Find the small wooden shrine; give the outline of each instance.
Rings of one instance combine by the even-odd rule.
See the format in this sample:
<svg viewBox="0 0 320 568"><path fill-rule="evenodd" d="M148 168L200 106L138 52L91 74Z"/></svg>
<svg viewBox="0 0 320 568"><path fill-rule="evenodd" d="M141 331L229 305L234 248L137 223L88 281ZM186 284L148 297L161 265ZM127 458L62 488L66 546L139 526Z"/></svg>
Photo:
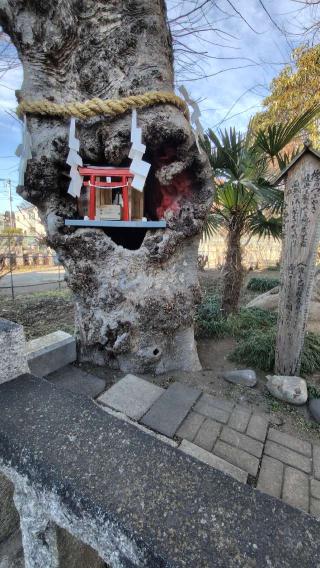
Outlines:
<svg viewBox="0 0 320 568"><path fill-rule="evenodd" d="M69 136L69 152L66 163L70 166L70 181L68 193L77 199L79 219L65 219L65 226L96 226L105 227L140 228L146 230L150 228L163 228L167 226L164 220L156 221L150 221L145 213L144 198L144 187L151 165L143 160L146 147L142 142L142 129L137 126L137 112L134 108L132 112L131 135L131 149L128 157L132 160L130 167L123 167L83 165L82 159L79 153L80 143L75 134L75 119L71 118Z"/></svg>
<svg viewBox="0 0 320 568"><path fill-rule="evenodd" d="M144 216L144 193L132 187L131 183L134 176L130 171L130 168L122 168L91 166L79 167L79 173L83 179L83 183L80 197L78 199L78 209L81 219L77 220L66 220L65 224L71 226L84 226L127 227L164 228L166 225L165 221L149 221Z"/></svg>

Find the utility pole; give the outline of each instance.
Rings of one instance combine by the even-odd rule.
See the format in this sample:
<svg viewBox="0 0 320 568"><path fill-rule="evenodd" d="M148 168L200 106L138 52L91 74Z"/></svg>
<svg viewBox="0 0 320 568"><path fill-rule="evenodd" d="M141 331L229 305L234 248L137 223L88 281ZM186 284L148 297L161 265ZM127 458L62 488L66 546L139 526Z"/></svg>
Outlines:
<svg viewBox="0 0 320 568"><path fill-rule="evenodd" d="M12 235L10 234L8 236L9 260L10 272L11 292L13 302L14 300L14 290L13 277L12 270L13 260L11 252L11 239ZM12 187L11 180L9 179L0 178L0 181L2 181L8 185L9 190L10 212L10 228L13 229L13 221L12 200Z"/></svg>
<svg viewBox="0 0 320 568"><path fill-rule="evenodd" d="M13 218L12 201L12 184L10 179L9 178L6 182L8 186L9 190L9 194L10 210L10 228L13 229L14 227Z"/></svg>
<svg viewBox="0 0 320 568"><path fill-rule="evenodd" d="M9 199L10 219L10 228L12 229L14 228L13 215L13 209L12 205L13 201L12 194L12 184L11 179L1 178L0 177L0 181L4 182L5 186L7 186L9 190Z"/></svg>

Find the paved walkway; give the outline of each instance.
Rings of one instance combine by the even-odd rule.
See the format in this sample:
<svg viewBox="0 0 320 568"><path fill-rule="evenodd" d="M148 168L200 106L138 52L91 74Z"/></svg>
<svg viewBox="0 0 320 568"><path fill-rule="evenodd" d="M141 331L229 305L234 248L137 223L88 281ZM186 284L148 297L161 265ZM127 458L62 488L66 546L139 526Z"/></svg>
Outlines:
<svg viewBox="0 0 320 568"><path fill-rule="evenodd" d="M160 434L173 438L181 450L236 478L278 498L293 506L320 517L320 446L299 439L279 431L270 423L268 415L255 413L247 407L236 405L232 401L218 399L196 389L175 382L165 390L153 384L128 374L98 398L98 402L119 412Z"/></svg>
<svg viewBox="0 0 320 568"><path fill-rule="evenodd" d="M46 270L39 270L23 272L13 272L13 279L14 291L15 295L32 293L42 291L58 290L60 284L60 288L66 287L66 284L64 280L64 270L56 268L49 268ZM8 274L1 279L0 295L9 296L11 295L11 281L10 274Z"/></svg>

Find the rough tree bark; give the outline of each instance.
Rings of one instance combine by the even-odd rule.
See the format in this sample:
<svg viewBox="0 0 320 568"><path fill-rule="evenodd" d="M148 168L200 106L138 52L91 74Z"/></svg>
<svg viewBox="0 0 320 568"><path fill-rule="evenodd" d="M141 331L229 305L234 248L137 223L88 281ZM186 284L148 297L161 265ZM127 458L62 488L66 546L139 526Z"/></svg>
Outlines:
<svg viewBox="0 0 320 568"><path fill-rule="evenodd" d="M46 227L49 243L56 251L66 270L68 284L75 296L77 333L80 341L82 358L136 372L161 372L178 368L188 370L199 369L199 363L194 340L193 323L194 306L199 294L197 271L197 249L203 221L212 199L211 171L204 155L199 153L189 124L178 109L169 105L159 105L138 111L138 120L143 130L143 140L147 147L146 160L152 164L145 190L146 203L153 219L167 194L176 201L174 210L165 210L167 227L165 231L146 232L141 246L135 250L128 250L128 234L117 245L103 229L68 229L64 227L64 218L78 218L76 201L67 195L68 171L66 163L69 120L26 116L32 139L32 159L28 163L24 186L18 189L24 198L37 206ZM53 3L49 0L0 0L0 21L16 46L23 66L25 80L17 97L30 100L47 99L60 103L99 97L105 99L143 93L152 90L173 90L172 44L166 18L166 7L163 0L57 0ZM77 134L84 163L126 166L130 143L130 113L113 120L101 116L77 124Z"/></svg>
<svg viewBox="0 0 320 568"><path fill-rule="evenodd" d="M237 311L238 309L240 296L244 273L242 262L242 258L241 239L243 228L242 224L236 219L231 219L228 231L227 253L224 271L225 270L223 281L222 310L224 314L228 315Z"/></svg>

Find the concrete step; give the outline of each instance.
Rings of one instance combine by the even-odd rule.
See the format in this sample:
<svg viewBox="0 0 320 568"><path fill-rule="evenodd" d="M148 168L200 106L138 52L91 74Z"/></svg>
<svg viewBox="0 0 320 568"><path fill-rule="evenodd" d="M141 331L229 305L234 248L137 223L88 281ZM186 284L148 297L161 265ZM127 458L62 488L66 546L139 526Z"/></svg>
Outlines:
<svg viewBox="0 0 320 568"><path fill-rule="evenodd" d="M106 382L102 379L94 375L90 374L75 366L70 364L44 377L58 387L63 388L78 394L83 394L88 396L94 398L101 394L105 389Z"/></svg>
<svg viewBox="0 0 320 568"><path fill-rule="evenodd" d="M104 394L98 398L98 402L108 406L115 410L119 411L123 413L134 420L140 420L143 415L147 412L155 401L161 396L164 391L162 388L138 377L134 375L128 374L109 389Z"/></svg>
<svg viewBox="0 0 320 568"><path fill-rule="evenodd" d="M76 359L76 342L74 336L71 335L63 331L57 331L27 342L27 357L30 370L35 376L43 377L75 361Z"/></svg>
<svg viewBox="0 0 320 568"><path fill-rule="evenodd" d="M145 415L141 421L142 424L166 436L171 437L175 434L192 407L201 395L201 390L194 388L175 382L162 394Z"/></svg>

